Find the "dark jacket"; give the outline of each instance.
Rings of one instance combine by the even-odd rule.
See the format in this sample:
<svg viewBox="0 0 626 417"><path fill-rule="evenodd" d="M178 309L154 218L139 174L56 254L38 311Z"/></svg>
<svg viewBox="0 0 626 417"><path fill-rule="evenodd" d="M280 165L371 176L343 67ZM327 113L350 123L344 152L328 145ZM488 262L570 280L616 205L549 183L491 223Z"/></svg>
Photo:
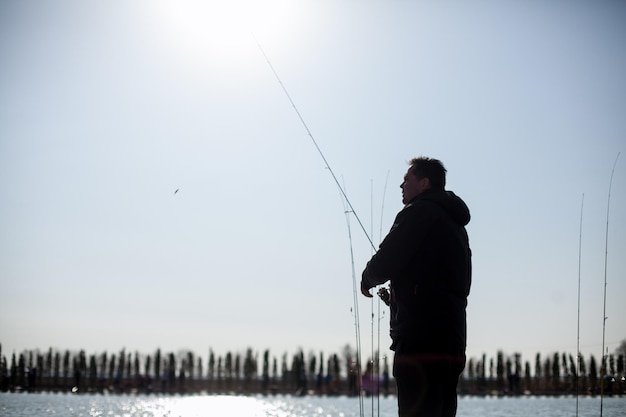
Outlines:
<svg viewBox="0 0 626 417"><path fill-rule="evenodd" d="M394 345L402 341L410 342L418 351L457 354L465 352L466 342L466 306L471 284L471 253L465 227L470 221L469 209L460 198L450 191L427 190L416 197L399 212L389 233L380 245L379 250L368 263L362 277L362 287L369 289L391 279L391 335Z"/></svg>

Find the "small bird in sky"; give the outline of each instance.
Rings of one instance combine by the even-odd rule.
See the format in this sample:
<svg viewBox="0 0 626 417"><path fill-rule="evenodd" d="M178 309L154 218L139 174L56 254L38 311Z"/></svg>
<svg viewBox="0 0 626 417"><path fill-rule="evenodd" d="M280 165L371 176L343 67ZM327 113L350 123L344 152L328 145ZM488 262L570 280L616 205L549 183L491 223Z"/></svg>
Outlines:
<svg viewBox="0 0 626 417"><path fill-rule="evenodd" d="M177 189L174 191L174 195L180 190L178 189Z"/></svg>

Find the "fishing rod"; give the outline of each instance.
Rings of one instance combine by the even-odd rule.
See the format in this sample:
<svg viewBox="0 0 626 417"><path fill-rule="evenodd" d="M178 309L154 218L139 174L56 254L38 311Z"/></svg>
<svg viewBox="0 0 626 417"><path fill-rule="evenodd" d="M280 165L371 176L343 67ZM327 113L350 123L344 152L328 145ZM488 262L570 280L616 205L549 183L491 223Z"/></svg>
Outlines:
<svg viewBox="0 0 626 417"><path fill-rule="evenodd" d="M346 219L347 228L350 247L351 266L353 286L353 307L356 342L356 355L357 387L359 391L359 416L364 416L364 409L363 398L360 394L360 389L362 381L361 366L361 355L360 328L358 304L358 296L356 274L355 270L354 257L350 220L350 211L346 205L346 200L342 195L342 202Z"/></svg>
<svg viewBox="0 0 626 417"><path fill-rule="evenodd" d="M605 251L604 274L604 289L603 312L602 348L602 361L601 374L602 378L600 386L601 393L600 410L600 417L602 417L603 413L604 383L607 364L607 355L605 353L605 342L606 322L607 318L606 313L606 299L607 277L608 240L609 224L609 218L610 200L612 183L615 169L620 153L618 151L612 170L609 185L607 208L607 215L605 239Z"/></svg>
<svg viewBox="0 0 626 417"><path fill-rule="evenodd" d="M579 234L579 243L578 266L578 299L577 330L577 358L576 381L576 417L578 417L579 405L580 377L581 362L580 349L580 312L581 280L581 259L582 237L583 212L584 202L584 193L582 194L581 209L580 219Z"/></svg>
<svg viewBox="0 0 626 417"><path fill-rule="evenodd" d="M349 216L350 212L354 216L370 244L375 253L376 249L371 238L353 207L345 191L327 160L309 128L295 103L257 38L252 34L253 37L260 51L293 108L305 130L323 161L326 169L328 169L347 206L343 208L348 222L348 227L351 249L353 281L353 291L355 314L355 321L357 344L357 375L359 386L359 392L360 416L364 415L363 406L363 401L360 389L361 382L360 379L361 370L360 349L360 329L358 323L359 319L358 312L358 301L357 297L358 291L356 281L356 275L354 270L354 266Z"/></svg>
<svg viewBox="0 0 626 417"><path fill-rule="evenodd" d="M375 335L374 328L374 324L376 317L374 310L374 298L371 299L371 347L372 357L369 363L371 367L369 374L369 385L370 389L375 390L371 394L371 415L374 416L374 407L377 406L377 411L376 416L380 415L380 327L380 322L382 318L381 312L380 297L378 297L377 304L378 321L377 320L378 330L377 345L375 349L374 342ZM354 296L355 310L358 310L357 293L356 280L354 276L354 263L353 259L351 235L350 234L351 252L353 270ZM370 220L371 236L374 235L373 229L374 225L373 204L373 181L372 179L370 192L371 194L371 207ZM387 180L383 192L383 199L382 206L384 209L384 195L386 194ZM381 237L382 235L382 214L383 210L381 208ZM360 335L358 338L358 349L360 352ZM344 205L346 215L350 213ZM347 219L349 231L350 230L349 217ZM344 191L346 189L344 181ZM358 322L354 324L358 327ZM357 332L360 332L357 327Z"/></svg>
<svg viewBox="0 0 626 417"><path fill-rule="evenodd" d="M372 355L371 364L370 389L374 390L374 380L377 379L377 361L375 348L374 343L374 330L375 324L374 302L374 298L371 298L370 304L371 312L371 328L370 332L371 336L371 351ZM373 181L371 178L370 183L370 233L373 237L373 217L374 219L373 210ZM377 392L375 396L373 392L371 394L371 413L372 417L374 416L375 397L377 397ZM375 251L375 249L372 249L372 255Z"/></svg>
<svg viewBox="0 0 626 417"><path fill-rule="evenodd" d="M380 296L378 299L378 349L376 352L376 367L377 371L376 376L377 376L376 383L376 396L378 403L378 412L376 415L380 416L380 323L382 316L380 310ZM389 170L387 170L387 176L385 179L385 186L383 189L383 195L382 202L380 208L380 228L378 232L378 239L381 243L383 239L383 214L385 210L385 196L387 193L387 184L389 181Z"/></svg>
<svg viewBox="0 0 626 417"><path fill-rule="evenodd" d="M380 347L380 338L382 314L381 313L381 300L378 296L377 309L378 307L377 336L377 346L375 364L376 386L377 414L377 416L380 416ZM383 241L382 240L382 229L384 209L385 197L387 188L389 173L388 169L384 185L381 206L381 214L380 218L379 231L379 242ZM372 220L373 218L373 212L372 214Z"/></svg>
<svg viewBox="0 0 626 417"><path fill-rule="evenodd" d="M374 405L376 404L377 411L376 416L380 416L380 332L381 310L381 297L373 297L371 301L372 310L371 308L372 326L371 330L372 346L372 389L375 390L375 394L372 394L372 407L371 411L373 417L374 415ZM373 201L373 180L371 186L371 235L374 235L374 220ZM377 330L376 349L374 349L374 340L375 336L374 327L374 322L376 322ZM386 192L387 181L386 180L383 195L382 207L384 207L384 196ZM374 298L376 298L377 314L377 319L374 311ZM381 208L381 222L380 227L382 230L382 223L383 213Z"/></svg>
<svg viewBox="0 0 626 417"><path fill-rule="evenodd" d="M341 185L335 174L314 137L296 105L275 69L257 38L253 35L253 37L258 47L286 96L291 104L299 119L322 159L325 165L325 167L330 173L336 185L339 189L350 210L349 210L354 216L374 251L376 251L376 248L370 236L353 207L344 189Z"/></svg>
<svg viewBox="0 0 626 417"><path fill-rule="evenodd" d="M380 226L379 233L379 241L382 241L382 226L383 222L384 206L387 187L388 183L389 173L390 172L388 169L387 173L384 187L383 192L381 208Z"/></svg>

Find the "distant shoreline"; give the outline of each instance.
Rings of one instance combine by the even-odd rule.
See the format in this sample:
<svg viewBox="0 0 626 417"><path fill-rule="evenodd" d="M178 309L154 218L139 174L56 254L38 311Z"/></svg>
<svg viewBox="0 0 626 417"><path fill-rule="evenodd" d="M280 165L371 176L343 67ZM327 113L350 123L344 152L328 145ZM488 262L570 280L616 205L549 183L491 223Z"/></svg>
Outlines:
<svg viewBox="0 0 626 417"><path fill-rule="evenodd" d="M327 356L309 354L306 360L302 350L290 358L283 354L280 361L266 350L260 355L249 347L244 355L228 353L218 357L210 350L207 362L190 352L162 353L159 348L152 356L126 352L123 348L118 354L88 355L82 350L77 353L49 349L44 353L38 350L12 354L10 363L2 353L0 344L0 392L40 392L112 394L133 395L137 394L174 395L298 395L357 396L361 391L366 395L395 395L395 383L391 374L387 356L382 359L371 373L360 371L353 353L347 346L341 357L336 354ZM495 358L469 359L459 381L457 391L460 396L489 397L522 396L626 396L626 383L623 354L606 356L599 367L592 355L587 362L580 358L580 378L573 355L557 353L543 358L536 354L534 375L528 360L522 364L521 355L506 356L500 350ZM373 369L369 359L364 368Z"/></svg>

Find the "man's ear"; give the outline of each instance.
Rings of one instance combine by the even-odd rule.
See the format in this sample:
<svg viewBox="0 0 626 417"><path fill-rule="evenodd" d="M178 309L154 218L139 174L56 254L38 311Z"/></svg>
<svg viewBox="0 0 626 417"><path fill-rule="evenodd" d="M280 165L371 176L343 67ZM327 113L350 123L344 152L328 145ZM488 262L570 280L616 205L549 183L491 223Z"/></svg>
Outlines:
<svg viewBox="0 0 626 417"><path fill-rule="evenodd" d="M427 190L431 188L430 179L427 177L423 177L425 178L421 178L419 183L420 185L421 191Z"/></svg>

